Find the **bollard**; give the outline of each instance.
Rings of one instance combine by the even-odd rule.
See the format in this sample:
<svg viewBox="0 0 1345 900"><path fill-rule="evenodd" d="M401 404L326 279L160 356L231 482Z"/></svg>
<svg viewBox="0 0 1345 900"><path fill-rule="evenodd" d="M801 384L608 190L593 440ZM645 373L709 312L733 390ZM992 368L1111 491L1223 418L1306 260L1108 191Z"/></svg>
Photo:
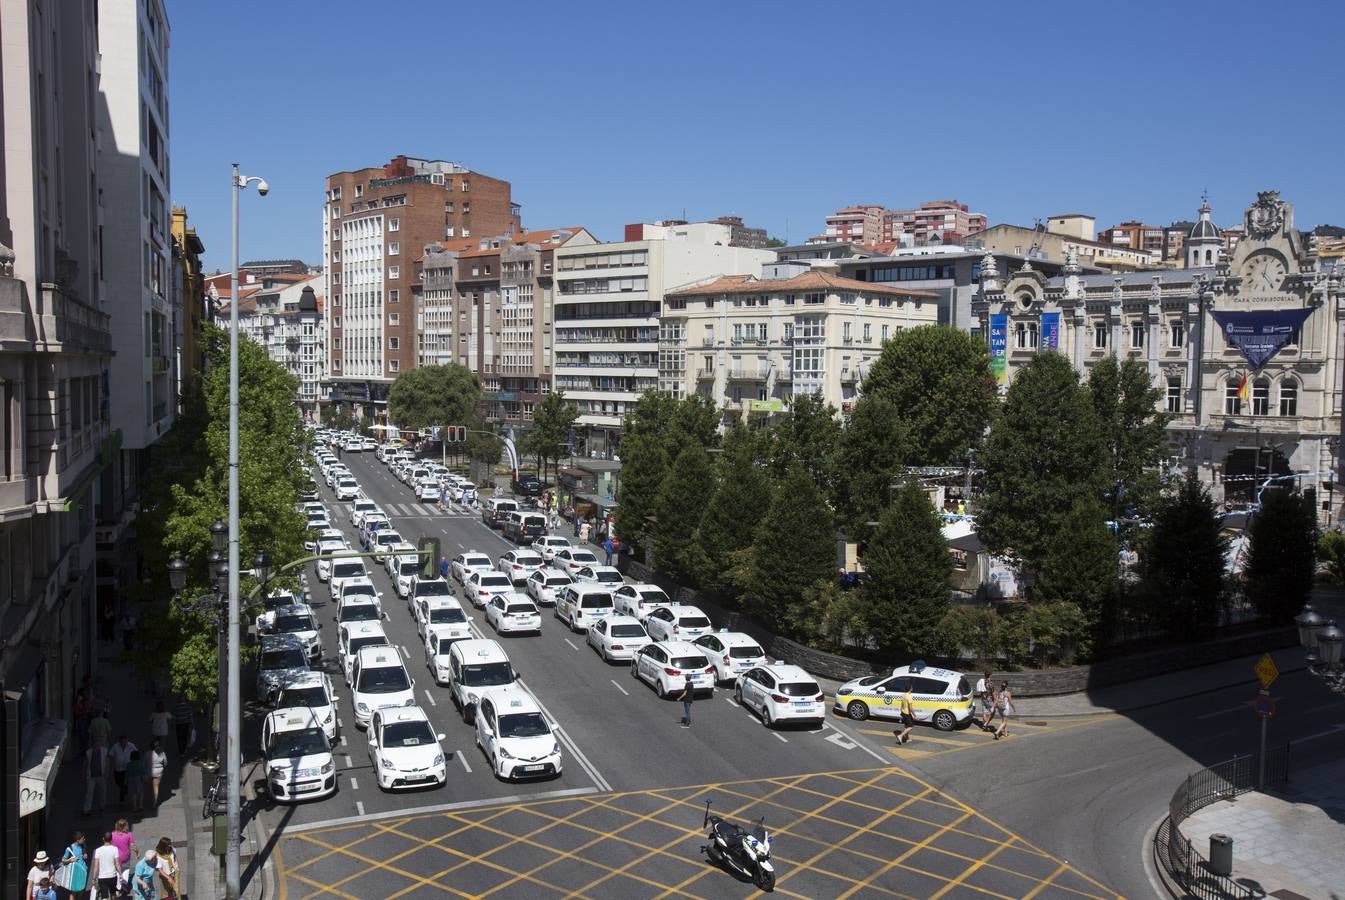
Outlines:
<svg viewBox="0 0 1345 900"><path fill-rule="evenodd" d="M1231 876L1233 864L1233 840L1231 836L1220 833L1210 835L1209 869L1213 874L1223 876Z"/></svg>

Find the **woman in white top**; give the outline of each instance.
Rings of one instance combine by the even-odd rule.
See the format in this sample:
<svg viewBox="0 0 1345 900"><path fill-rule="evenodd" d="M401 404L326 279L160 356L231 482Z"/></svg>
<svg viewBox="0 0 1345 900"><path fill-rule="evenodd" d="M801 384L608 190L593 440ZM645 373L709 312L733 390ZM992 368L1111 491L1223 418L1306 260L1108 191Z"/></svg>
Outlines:
<svg viewBox="0 0 1345 900"><path fill-rule="evenodd" d="M166 754L163 749L161 740L155 737L150 750L150 774L152 790L152 799L153 807L157 809L159 798L159 789L162 776L166 767Z"/></svg>

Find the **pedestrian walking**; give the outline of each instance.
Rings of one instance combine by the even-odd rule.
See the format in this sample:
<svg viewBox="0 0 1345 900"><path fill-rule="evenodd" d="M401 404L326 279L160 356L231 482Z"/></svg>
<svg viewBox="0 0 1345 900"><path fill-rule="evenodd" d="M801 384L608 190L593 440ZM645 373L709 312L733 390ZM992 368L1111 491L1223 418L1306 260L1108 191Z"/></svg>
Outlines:
<svg viewBox="0 0 1345 900"><path fill-rule="evenodd" d="M119 803L125 806L128 791L127 780L127 771L132 753L138 751L138 747L123 734L111 747L108 752L112 765L113 778L118 790Z"/></svg>
<svg viewBox="0 0 1345 900"><path fill-rule="evenodd" d="M111 842L118 852L118 864L119 870L125 870L131 866L138 850L134 835L126 818L119 818L115 824L111 836Z"/></svg>
<svg viewBox="0 0 1345 900"><path fill-rule="evenodd" d="M179 754L185 756L194 744L194 712L190 702L184 695L177 703L173 711L173 719Z"/></svg>
<svg viewBox="0 0 1345 900"><path fill-rule="evenodd" d="M134 642L137 625L136 617L132 611L128 610L122 614L120 622L122 633L123 646L126 651L132 651L134 648Z"/></svg>
<svg viewBox="0 0 1345 900"><path fill-rule="evenodd" d="M590 524L586 519L579 528L578 536L581 543L588 543L591 528Z"/></svg>
<svg viewBox="0 0 1345 900"><path fill-rule="evenodd" d="M126 772L126 791L130 801L131 812L143 812L143 807L145 776L145 767L140 750L136 750L131 753Z"/></svg>
<svg viewBox="0 0 1345 900"><path fill-rule="evenodd" d="M179 886L181 871L176 854L169 837L161 837L155 851L158 873L162 890L159 896L171 900L176 900L180 892Z"/></svg>
<svg viewBox="0 0 1345 900"><path fill-rule="evenodd" d="M613 550L613 541L609 536L604 543L605 559L605 565L610 566L612 562Z"/></svg>
<svg viewBox="0 0 1345 900"><path fill-rule="evenodd" d="M99 898L113 898L117 892L120 868L120 857L118 849L112 842L112 832L106 832L103 837L103 844L93 852L93 870Z"/></svg>
<svg viewBox="0 0 1345 900"><path fill-rule="evenodd" d="M97 810L101 813L105 807L106 797L106 775L110 764L107 750L100 739L95 737L85 754L84 773L86 781L84 801L82 813L86 816L90 815L94 808L94 802L97 801Z"/></svg>
<svg viewBox="0 0 1345 900"><path fill-rule="evenodd" d="M110 722L107 717L106 710L95 703L96 708L93 717L90 722L88 735L90 743L95 740L99 740L106 749L110 744L112 739L112 731Z"/></svg>
<svg viewBox="0 0 1345 900"><path fill-rule="evenodd" d="M55 886L59 889L58 894L61 898L82 896L88 887L88 864L85 852L85 838L83 833L78 830L72 833L72 838L62 857L61 865L53 879Z"/></svg>
<svg viewBox="0 0 1345 900"><path fill-rule="evenodd" d="M898 744L910 743L910 734L916 722L913 704L913 695L911 687L908 681L905 691L900 698L900 714L903 727L897 736Z"/></svg>
<svg viewBox="0 0 1345 900"><path fill-rule="evenodd" d="M24 900L29 900L33 897L41 882L45 880L49 883L55 871L46 850L38 850L35 855L32 866L28 872L25 887Z"/></svg>
<svg viewBox="0 0 1345 900"><path fill-rule="evenodd" d="M149 761L152 807L156 811L158 807L160 783L166 767L166 755L162 748L162 742L156 738L151 745Z"/></svg>
<svg viewBox="0 0 1345 900"><path fill-rule="evenodd" d="M683 716L680 723L682 728L690 728L692 721L692 706L694 702L694 689L691 677L686 676L684 690L678 698L682 703L683 709Z"/></svg>
<svg viewBox="0 0 1345 900"><path fill-rule="evenodd" d="M151 735L156 741L166 743L173 720L172 714L167 711L165 702L160 700L155 703L154 711L149 716Z"/></svg>
<svg viewBox="0 0 1345 900"><path fill-rule="evenodd" d="M1003 736L1007 735L1010 719L1015 713L1012 694L1007 681L1001 681L998 697L999 704L1000 726L993 736L997 740Z"/></svg>
<svg viewBox="0 0 1345 900"><path fill-rule="evenodd" d="M154 849L145 850L143 858L136 865L132 879L132 896L137 900L157 900L158 895L155 880L157 872L157 855Z"/></svg>

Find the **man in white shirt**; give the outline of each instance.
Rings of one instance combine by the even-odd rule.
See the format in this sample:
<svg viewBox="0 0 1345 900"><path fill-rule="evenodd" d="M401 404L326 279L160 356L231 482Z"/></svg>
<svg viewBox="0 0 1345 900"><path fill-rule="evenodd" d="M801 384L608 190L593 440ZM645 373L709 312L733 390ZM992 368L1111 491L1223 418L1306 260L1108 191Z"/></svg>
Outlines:
<svg viewBox="0 0 1345 900"><path fill-rule="evenodd" d="M123 806L126 802L128 789L126 772L132 753L138 749L136 745L128 739L123 733L107 752L112 762L114 780L119 792L119 801Z"/></svg>
<svg viewBox="0 0 1345 900"><path fill-rule="evenodd" d="M94 871L98 886L98 897L113 897L116 893L118 881L118 871L119 851L112 843L112 836L110 832L104 834L102 845L93 854Z"/></svg>

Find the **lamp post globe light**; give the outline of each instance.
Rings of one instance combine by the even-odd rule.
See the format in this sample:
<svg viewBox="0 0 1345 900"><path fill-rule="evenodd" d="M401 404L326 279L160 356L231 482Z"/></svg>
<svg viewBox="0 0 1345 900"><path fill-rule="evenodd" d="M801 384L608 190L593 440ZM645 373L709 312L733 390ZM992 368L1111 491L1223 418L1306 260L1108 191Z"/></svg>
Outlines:
<svg viewBox="0 0 1345 900"><path fill-rule="evenodd" d="M1345 632L1340 629L1333 620L1325 620L1308 604L1295 619L1301 646L1307 651L1306 655L1309 671L1325 681L1331 690L1338 693L1345 693L1345 668L1342 664L1342 651L1345 646Z"/></svg>

